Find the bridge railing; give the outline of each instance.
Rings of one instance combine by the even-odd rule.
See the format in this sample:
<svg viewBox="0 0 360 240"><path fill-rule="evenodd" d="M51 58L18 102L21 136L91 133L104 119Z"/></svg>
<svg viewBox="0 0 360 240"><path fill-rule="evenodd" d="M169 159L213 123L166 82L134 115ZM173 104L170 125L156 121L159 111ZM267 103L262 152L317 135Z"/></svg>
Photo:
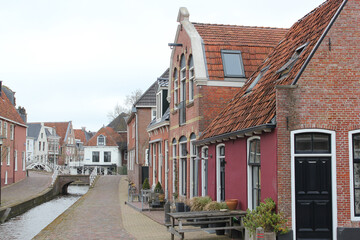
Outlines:
<svg viewBox="0 0 360 240"><path fill-rule="evenodd" d="M92 187L96 178L98 174L98 167L95 167L91 173L89 177L90 179L90 187Z"/></svg>

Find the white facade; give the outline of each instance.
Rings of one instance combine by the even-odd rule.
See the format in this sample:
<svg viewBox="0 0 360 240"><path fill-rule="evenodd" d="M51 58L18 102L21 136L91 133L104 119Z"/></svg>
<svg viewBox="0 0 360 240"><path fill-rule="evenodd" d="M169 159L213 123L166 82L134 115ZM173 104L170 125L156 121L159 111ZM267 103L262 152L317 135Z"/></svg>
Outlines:
<svg viewBox="0 0 360 240"><path fill-rule="evenodd" d="M115 164L117 167L121 166L121 157L120 152L118 146L84 146L84 165L89 166L111 166ZM110 162L105 162L106 156L105 157L106 153L108 156L110 153ZM98 152L99 158L98 156L98 161L97 163L97 158L95 157Z"/></svg>
<svg viewBox="0 0 360 240"><path fill-rule="evenodd" d="M44 125L42 122L38 137L37 139L34 139L34 146L33 157L33 161L39 163L43 163L43 164L47 163L48 157L48 143Z"/></svg>
<svg viewBox="0 0 360 240"><path fill-rule="evenodd" d="M30 137L27 137L26 140L26 164L29 164L34 161L34 138Z"/></svg>

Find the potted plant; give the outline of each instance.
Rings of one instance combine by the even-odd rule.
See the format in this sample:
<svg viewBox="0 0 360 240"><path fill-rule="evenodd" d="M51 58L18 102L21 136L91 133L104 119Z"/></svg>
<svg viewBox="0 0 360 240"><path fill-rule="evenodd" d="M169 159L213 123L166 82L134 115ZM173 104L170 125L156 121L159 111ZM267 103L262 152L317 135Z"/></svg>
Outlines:
<svg viewBox="0 0 360 240"><path fill-rule="evenodd" d="M150 186L148 178L145 178L144 182L142 186L142 189L146 190L150 189Z"/></svg>
<svg viewBox="0 0 360 240"><path fill-rule="evenodd" d="M226 203L224 202L211 201L204 207L204 211L214 211L224 209L228 209L228 207ZM210 226L208 227L222 227L226 226L226 223L224 222L222 223L209 224ZM225 234L225 230L216 230L216 235L223 235Z"/></svg>
<svg viewBox="0 0 360 240"><path fill-rule="evenodd" d="M160 182L157 182L156 187L155 185L154 191L157 195L160 203L161 206L163 202L164 204L165 199L165 195L161 184Z"/></svg>
<svg viewBox="0 0 360 240"><path fill-rule="evenodd" d="M225 200L225 201L227 205L230 210L235 210L237 207L238 203L238 199L227 199L229 200Z"/></svg>
<svg viewBox="0 0 360 240"><path fill-rule="evenodd" d="M272 239L276 240L276 233L286 233L288 230L286 226L284 226L287 221L281 213L276 213L276 204L271 198L267 198L264 202L260 203L260 204L256 209L252 210L247 209L247 214L244 218L244 226L250 231L250 236L255 235L257 227L261 227L264 229L265 235L268 239Z"/></svg>

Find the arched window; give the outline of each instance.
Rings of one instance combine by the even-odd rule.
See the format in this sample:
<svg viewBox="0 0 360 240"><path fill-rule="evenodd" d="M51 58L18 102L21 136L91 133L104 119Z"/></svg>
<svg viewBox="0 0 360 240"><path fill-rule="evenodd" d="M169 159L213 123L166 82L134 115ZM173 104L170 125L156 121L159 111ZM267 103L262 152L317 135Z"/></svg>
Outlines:
<svg viewBox="0 0 360 240"><path fill-rule="evenodd" d="M105 146L106 145L106 141L105 136L101 135L99 135L97 139L97 145L100 146Z"/></svg>
<svg viewBox="0 0 360 240"><path fill-rule="evenodd" d="M192 55L190 55L189 60L189 101L193 101L194 99L194 81L195 77L194 68L194 64Z"/></svg>
<svg viewBox="0 0 360 240"><path fill-rule="evenodd" d="M219 144L216 148L216 159L217 187L217 201L220 202L225 201L225 163L226 165L225 156L225 145L223 144Z"/></svg>
<svg viewBox="0 0 360 240"><path fill-rule="evenodd" d="M197 148L195 144L194 146L194 141L196 140L196 136L193 132L190 136L190 198L194 197L199 195L199 161L197 155Z"/></svg>
<svg viewBox="0 0 360 240"><path fill-rule="evenodd" d="M187 138L184 136L182 136L179 140L179 158L180 156L179 163L180 166L179 171L179 181L180 195L185 196L186 196L187 192L186 190L187 188L187 153L188 155L187 146Z"/></svg>
<svg viewBox="0 0 360 240"><path fill-rule="evenodd" d="M181 57L181 61L180 70L181 71L180 78L181 83L180 84L180 102L182 102L186 100L186 63L185 56L184 53Z"/></svg>

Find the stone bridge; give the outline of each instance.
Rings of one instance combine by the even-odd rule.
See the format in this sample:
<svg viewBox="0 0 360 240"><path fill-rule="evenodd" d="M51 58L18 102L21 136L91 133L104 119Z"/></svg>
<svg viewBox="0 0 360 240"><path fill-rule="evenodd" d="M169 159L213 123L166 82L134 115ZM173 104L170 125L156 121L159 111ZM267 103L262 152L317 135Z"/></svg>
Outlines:
<svg viewBox="0 0 360 240"><path fill-rule="evenodd" d="M67 191L68 187L70 184L75 182L81 184L89 185L90 181L90 175L58 175L56 180L53 186L57 193L60 194L67 194Z"/></svg>

